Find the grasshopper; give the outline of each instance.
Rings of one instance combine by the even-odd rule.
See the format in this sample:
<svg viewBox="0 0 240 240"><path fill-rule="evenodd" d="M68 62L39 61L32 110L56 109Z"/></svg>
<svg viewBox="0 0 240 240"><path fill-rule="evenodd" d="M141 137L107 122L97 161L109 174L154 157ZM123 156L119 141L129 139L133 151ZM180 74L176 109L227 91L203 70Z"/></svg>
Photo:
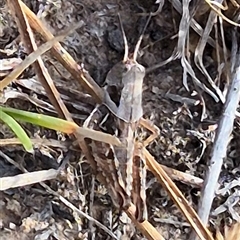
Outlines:
<svg viewBox="0 0 240 240"><path fill-rule="evenodd" d="M113 134L118 137L122 144L121 146L114 146L104 143L90 141L89 145L99 171L104 175L108 184L108 189L112 198L113 204L124 209L126 209L132 201L136 207L135 215L137 220L143 221L147 218L146 193L146 188L145 184L146 178L146 169L144 157L142 155L141 148L146 146L158 136L158 129L151 124L146 120L142 118L143 113L142 106L142 90L143 80L145 76L145 68L137 62L137 56L144 32L150 20L150 16L137 43L133 54L129 56L128 51L128 46L120 16L119 18L125 47L125 51L123 61L119 64L115 65L108 75L106 80L107 84L105 88L106 92L111 92L112 87L116 87L121 93L118 106L109 112L109 107L102 106L95 108L84 124L86 127L90 127ZM140 124L151 130L153 134L145 140L143 144L137 143L137 129ZM116 83L117 76L114 76L114 69L120 67L120 82ZM115 79L112 83L110 79Z"/></svg>

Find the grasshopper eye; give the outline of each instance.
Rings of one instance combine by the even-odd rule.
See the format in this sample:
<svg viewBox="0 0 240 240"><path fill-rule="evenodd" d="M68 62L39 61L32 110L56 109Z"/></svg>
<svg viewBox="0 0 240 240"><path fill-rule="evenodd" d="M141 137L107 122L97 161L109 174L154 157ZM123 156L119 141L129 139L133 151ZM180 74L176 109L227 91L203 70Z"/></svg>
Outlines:
<svg viewBox="0 0 240 240"><path fill-rule="evenodd" d="M136 64L131 61L127 61L124 65L124 72L127 72Z"/></svg>
<svg viewBox="0 0 240 240"><path fill-rule="evenodd" d="M130 71L128 70L130 69L128 65L126 64L124 67L124 72Z"/></svg>
<svg viewBox="0 0 240 240"><path fill-rule="evenodd" d="M127 64L124 64L123 68L122 69L122 73L123 75L127 73L129 70L129 68Z"/></svg>

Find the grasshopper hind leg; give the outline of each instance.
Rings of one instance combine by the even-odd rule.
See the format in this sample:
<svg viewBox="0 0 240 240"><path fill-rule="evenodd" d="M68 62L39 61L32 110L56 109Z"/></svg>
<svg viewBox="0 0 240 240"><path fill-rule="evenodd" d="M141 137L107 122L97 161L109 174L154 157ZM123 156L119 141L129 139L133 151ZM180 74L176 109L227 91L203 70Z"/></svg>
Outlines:
<svg viewBox="0 0 240 240"><path fill-rule="evenodd" d="M142 155L141 153L142 145L140 144L136 144L135 149L135 154L133 160L133 178L132 199L133 202L136 207L136 211L135 215L136 219L140 222L147 220L148 216L147 212L146 197L146 165L145 160Z"/></svg>

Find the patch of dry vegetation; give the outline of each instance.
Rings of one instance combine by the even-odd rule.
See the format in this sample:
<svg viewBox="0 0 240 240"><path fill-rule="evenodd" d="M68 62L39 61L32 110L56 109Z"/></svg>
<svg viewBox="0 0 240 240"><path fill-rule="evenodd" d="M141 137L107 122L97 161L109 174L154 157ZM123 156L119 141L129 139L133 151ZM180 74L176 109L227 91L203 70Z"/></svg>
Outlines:
<svg viewBox="0 0 240 240"><path fill-rule="evenodd" d="M149 13L154 13L144 36L139 55L139 62L146 67L147 74L144 79L143 94L143 106L144 118L149 119L160 129L160 135L143 152L148 170L146 189L147 194L148 220L140 222L135 219L135 208L133 204L123 212L113 206L107 187L106 174L100 171L84 139L78 134L71 136L26 124L22 125L30 137L35 147L34 154L26 153L4 124L0 123L0 239L197 239L196 232L201 239L239 239L239 196L239 148L239 114L238 110L239 96L239 1L177 1L139 1L132 3L122 0L117 2L108 0L96 1L50 1L42 2L31 0L25 2L8 0L0 6L0 76L2 80L0 84L0 103L7 106L61 117L82 126L97 104L103 104L111 109L112 105L106 99L103 87L108 72L123 56L121 34L116 13L120 13L123 24L131 49L141 33ZM53 36L58 36L66 30L77 26L77 30L68 35L65 31L63 44L57 43L52 47L54 41L62 40L63 36L50 40ZM46 42L52 53L43 55L37 49L42 41ZM149 134L145 128L138 128L139 140L144 140ZM23 62L30 58L32 61L38 59L32 66L23 66ZM28 57L33 50L37 51L34 58ZM98 130L102 131L103 123L98 124ZM110 143L116 139L109 138Z"/></svg>

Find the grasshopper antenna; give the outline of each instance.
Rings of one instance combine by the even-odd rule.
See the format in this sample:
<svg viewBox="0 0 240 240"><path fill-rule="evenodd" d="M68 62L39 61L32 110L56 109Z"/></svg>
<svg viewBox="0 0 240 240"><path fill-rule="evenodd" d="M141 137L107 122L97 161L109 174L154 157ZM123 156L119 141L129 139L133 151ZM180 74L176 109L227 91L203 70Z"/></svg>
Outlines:
<svg viewBox="0 0 240 240"><path fill-rule="evenodd" d="M133 56L133 60L136 61L138 52L143 38L144 32L145 32L148 25L152 16L152 14L150 14L145 25L143 30L138 40L138 41L134 50Z"/></svg>
<svg viewBox="0 0 240 240"><path fill-rule="evenodd" d="M124 44L125 53L124 54L123 62L126 62L128 58L128 54L129 50L127 41L126 34L125 34L121 18L119 13L118 12L119 23L120 21L120 26L122 33Z"/></svg>

